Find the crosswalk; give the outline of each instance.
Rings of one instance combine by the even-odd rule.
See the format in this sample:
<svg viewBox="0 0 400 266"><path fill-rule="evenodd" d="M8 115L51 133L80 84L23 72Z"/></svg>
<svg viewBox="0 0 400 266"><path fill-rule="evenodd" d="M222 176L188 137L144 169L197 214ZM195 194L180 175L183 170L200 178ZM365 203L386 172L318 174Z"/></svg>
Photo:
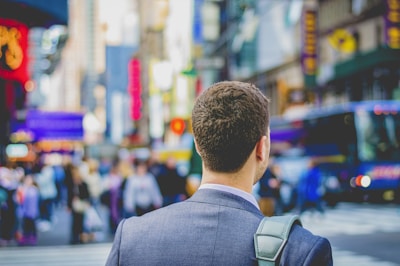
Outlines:
<svg viewBox="0 0 400 266"><path fill-rule="evenodd" d="M332 253L333 257L334 266L369 266L377 266L375 265L384 266L399 266L400 264L400 263L396 263L387 261L383 261L379 259L369 256L365 255L361 255L350 251L340 250L333 247Z"/></svg>
<svg viewBox="0 0 400 266"><path fill-rule="evenodd" d="M81 266L83 265L88 266L100 266L105 264L107 257L111 248L111 243L100 243L98 244L77 245L69 246L59 246L19 247L15 247L0 249L0 265L5 266Z"/></svg>
<svg viewBox="0 0 400 266"><path fill-rule="evenodd" d="M387 205L368 205L345 203L336 208L327 210L322 216L318 213L307 212L300 216L304 227L314 233L328 238L333 236L346 235L354 236L359 235L365 235L377 233L400 233L400 207ZM335 266L346 266L353 265L372 266L376 265L383 266L400 266L400 262L397 263L380 259L367 255L354 252L347 250L342 250L334 246L332 252ZM400 241L399 246L400 249Z"/></svg>
<svg viewBox="0 0 400 266"><path fill-rule="evenodd" d="M305 212L301 217L304 227L310 230L314 233L327 237L341 235L339 234L356 235L369 234L377 232L386 232L384 233L400 232L400 206L374 205L368 205L345 203L336 208L327 210L323 216L318 213Z"/></svg>
<svg viewBox="0 0 400 266"><path fill-rule="evenodd" d="M352 236L359 235L366 235L380 232L389 233L400 233L400 207L396 206L378 205L369 205L347 204L341 204L336 208L327 210L323 216L306 212L302 217L303 226L314 233L328 238L333 236L348 235ZM49 246L23 247L14 247L0 248L0 266L75 266L79 265L92 266L105 265L107 257L111 248L111 243L95 243L97 244ZM349 266L353 265L362 266L400 266L400 262L397 263L376 258L369 254L359 254L354 251L341 249L332 245L333 251L332 252L335 266Z"/></svg>

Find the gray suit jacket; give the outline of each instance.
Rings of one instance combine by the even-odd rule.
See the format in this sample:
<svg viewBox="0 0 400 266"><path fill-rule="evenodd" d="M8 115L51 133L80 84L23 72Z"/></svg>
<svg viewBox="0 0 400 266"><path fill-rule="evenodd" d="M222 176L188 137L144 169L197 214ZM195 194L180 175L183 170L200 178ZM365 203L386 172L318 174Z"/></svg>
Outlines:
<svg viewBox="0 0 400 266"><path fill-rule="evenodd" d="M249 202L242 198L230 193L209 189L201 189L186 201L167 206L139 217L134 217L121 221L117 230L112 248L106 263L107 266L116 265L212 265L258 265L255 256L253 236L263 216L259 210ZM292 230L287 244L281 258L280 265L316 265L321 266L332 265L332 256L329 241L324 238L312 235L308 230L296 225Z"/></svg>

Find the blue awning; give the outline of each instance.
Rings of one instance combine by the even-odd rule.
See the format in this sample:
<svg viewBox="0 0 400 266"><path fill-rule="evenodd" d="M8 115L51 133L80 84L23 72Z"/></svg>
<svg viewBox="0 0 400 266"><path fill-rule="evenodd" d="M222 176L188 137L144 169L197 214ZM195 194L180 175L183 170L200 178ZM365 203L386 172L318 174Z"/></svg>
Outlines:
<svg viewBox="0 0 400 266"><path fill-rule="evenodd" d="M14 19L24 23L29 27L33 27L37 26L42 27L49 27L55 24L64 25L68 25L68 0L50 0L52 1L44 0L0 0L0 17Z"/></svg>
<svg viewBox="0 0 400 266"><path fill-rule="evenodd" d="M59 139L68 140L82 140L84 135L83 122L83 113L65 112L56 112L33 110L29 110L27 114L26 121L26 128L29 132L33 133L34 140L38 141L41 140L55 140Z"/></svg>

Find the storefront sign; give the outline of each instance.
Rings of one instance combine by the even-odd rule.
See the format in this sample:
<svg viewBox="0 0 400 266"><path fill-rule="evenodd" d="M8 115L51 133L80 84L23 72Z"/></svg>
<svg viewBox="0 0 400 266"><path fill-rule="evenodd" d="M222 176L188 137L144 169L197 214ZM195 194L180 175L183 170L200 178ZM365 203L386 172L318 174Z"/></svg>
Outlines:
<svg viewBox="0 0 400 266"><path fill-rule="evenodd" d="M400 0L386 0L386 12L384 17L385 25L385 42L387 46L393 49L400 49Z"/></svg>
<svg viewBox="0 0 400 266"><path fill-rule="evenodd" d="M306 9L303 11L302 24L302 38L301 57L301 61L303 73L310 76L315 76L317 71L317 54L318 50L317 27L317 12L314 10Z"/></svg>
<svg viewBox="0 0 400 266"><path fill-rule="evenodd" d="M28 63L27 56L28 34L28 30L27 26L17 21L12 20L8 19L4 19L0 18L0 77L7 80L15 80L20 82L24 84L29 78L28 75Z"/></svg>

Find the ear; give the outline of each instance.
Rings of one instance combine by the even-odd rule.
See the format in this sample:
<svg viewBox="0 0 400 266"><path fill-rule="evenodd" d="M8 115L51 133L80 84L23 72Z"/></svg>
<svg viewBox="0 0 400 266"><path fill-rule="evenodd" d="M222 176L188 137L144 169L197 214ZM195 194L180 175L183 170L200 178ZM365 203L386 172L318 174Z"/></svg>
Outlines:
<svg viewBox="0 0 400 266"><path fill-rule="evenodd" d="M263 135L257 143L256 146L256 156L258 160L263 161L267 160L269 155L269 149L270 145L268 136Z"/></svg>
<svg viewBox="0 0 400 266"><path fill-rule="evenodd" d="M195 138L194 141L195 148L197 152L200 156L201 158L201 152L200 154L199 149Z"/></svg>

